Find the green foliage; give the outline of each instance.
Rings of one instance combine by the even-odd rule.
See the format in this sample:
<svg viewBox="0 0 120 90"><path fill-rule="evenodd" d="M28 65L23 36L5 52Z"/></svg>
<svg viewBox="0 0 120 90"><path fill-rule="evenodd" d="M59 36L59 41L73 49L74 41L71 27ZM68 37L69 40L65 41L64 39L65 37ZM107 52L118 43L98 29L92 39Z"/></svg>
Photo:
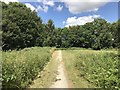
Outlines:
<svg viewBox="0 0 120 90"><path fill-rule="evenodd" d="M37 12L33 11L32 11L23 4L21 3L12 3L6 4L2 2L2 43L3 41L2 46L3 50L15 49L26 48L24 47L43 46L48 46L53 47L53 46L65 48L72 47L93 48L91 49L99 50L105 48L116 48L119 46L118 41L118 28L119 23L118 21L114 23L111 24L109 23L105 20L101 18L98 18L93 21L94 22L87 23L83 25L73 26L62 28L55 28L54 22L50 19L51 20L48 20L47 24L43 24L43 23L40 17L37 16Z"/></svg>
<svg viewBox="0 0 120 90"><path fill-rule="evenodd" d="M0 27L2 24L2 30L0 31L0 35L2 35L2 41L0 45L2 44L2 49L4 50L17 49L26 48L20 51L13 51L3 52L3 87L13 87L17 88L24 87L30 82L32 81L37 74L39 70L42 70L45 64L49 60L50 56L49 49L35 48L33 48L29 49L25 47L42 46L49 46L53 47L54 46L58 48L78 47L87 48L91 48L97 50L107 48L115 48L120 47L120 43L117 43L120 41L119 36L119 32L118 31L120 27L120 20L111 24L106 21L106 20L99 18L94 20L93 22L87 23L84 25L73 26L62 28L55 28L54 22L52 20L48 20L48 24L43 24L41 18L37 16L37 12L33 11L32 11L23 4L22 3L12 2L8 4L5 4L4 2L0 2L0 6L2 4L2 21L0 21ZM84 56L81 52L81 54L79 54L77 59L79 60L76 65L77 69L83 71L82 74L88 81L92 82L94 81L96 85L97 85L104 88L108 87L115 88L119 88L120 84L115 75L117 75L117 61L115 56L111 54L84 54ZM85 74L84 72L89 72ZM83 66L81 67L78 66ZM90 71L93 70L92 72ZM0 40L1 41L1 37Z"/></svg>
<svg viewBox="0 0 120 90"><path fill-rule="evenodd" d="M26 48L22 50L18 51L13 51L3 52L2 59L2 87L5 88L24 88L31 83L31 81L39 74L37 73L41 71L41 69L42 71L44 67L50 59L51 55L50 50L50 48L43 48L36 47L32 48Z"/></svg>
<svg viewBox="0 0 120 90"><path fill-rule="evenodd" d="M99 53L93 52L81 52L83 53L79 53L76 55L75 68L79 70L80 74L80 76L85 78L88 81L93 84L95 84L95 85L104 89L106 88L111 90L111 89L115 90L119 90L120 88L120 79L118 77L118 54L116 54L112 52L97 52Z"/></svg>
<svg viewBox="0 0 120 90"><path fill-rule="evenodd" d="M52 20L48 20L48 23L46 24L44 29L45 29L44 33L45 31L43 38L44 36L43 46L52 46L50 47L55 46L55 37L56 33L54 29L55 29L54 22Z"/></svg>
<svg viewBox="0 0 120 90"><path fill-rule="evenodd" d="M116 22L112 23L110 30L112 32L113 38L113 47L118 47L119 49L120 45L120 31L119 33L120 27L120 19Z"/></svg>
<svg viewBox="0 0 120 90"><path fill-rule="evenodd" d="M81 26L76 26L75 28L75 26L71 28L71 27L69 28L72 33L73 31L75 32L71 34L72 38L75 38L72 40L76 42L74 43L72 42L73 45L71 45L75 47L77 46L79 47L90 48L98 50L104 48L108 48L112 47L113 42L112 40L113 36L110 30L110 25L111 27L110 23L106 23L108 22L103 19L95 19L94 21L90 23L86 23L85 25Z"/></svg>
<svg viewBox="0 0 120 90"><path fill-rule="evenodd" d="M3 43L2 48L3 46L3 50L21 48L30 47L35 46L35 43L39 43L40 44L40 42L38 42L38 37L41 38L40 35L42 26L42 22L40 18L38 17L36 12L33 11L33 12L24 5L20 3L11 3L13 2L9 3L8 5L4 3L2 3L2 29L3 33L2 35L3 39Z"/></svg>

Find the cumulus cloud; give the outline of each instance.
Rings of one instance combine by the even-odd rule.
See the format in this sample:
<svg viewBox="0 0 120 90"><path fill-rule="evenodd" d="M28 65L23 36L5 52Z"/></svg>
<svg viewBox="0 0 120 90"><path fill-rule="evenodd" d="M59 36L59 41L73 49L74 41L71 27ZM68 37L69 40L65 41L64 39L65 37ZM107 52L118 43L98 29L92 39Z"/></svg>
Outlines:
<svg viewBox="0 0 120 90"><path fill-rule="evenodd" d="M46 5L42 6L44 7L38 6L36 10L37 12L42 11L47 12L48 10L48 6L44 6Z"/></svg>
<svg viewBox="0 0 120 90"><path fill-rule="evenodd" d="M65 20L64 22L63 20L63 25L66 24Z"/></svg>
<svg viewBox="0 0 120 90"><path fill-rule="evenodd" d="M41 11L47 12L49 8L48 9L49 6L53 7L55 5L53 0L26 0L27 3L24 4L33 11L34 11L34 10L38 12ZM35 7L31 4L28 2L38 2L42 3L41 7L39 4L37 7ZM19 0L1 0L1 1L6 3L7 4L10 2L19 2ZM25 2L25 0L20 0L21 2ZM59 9L61 9L60 7Z"/></svg>
<svg viewBox="0 0 120 90"><path fill-rule="evenodd" d="M29 3L25 3L25 5L33 11L37 9L32 5Z"/></svg>
<svg viewBox="0 0 120 90"><path fill-rule="evenodd" d="M63 23L65 26L65 27L79 25L84 25L85 23L94 21L95 18L99 18L101 16L99 15L93 15L89 16L78 17L78 19L76 16L72 17L70 17L65 21L63 21Z"/></svg>
<svg viewBox="0 0 120 90"><path fill-rule="evenodd" d="M9 2L20 2L17 0L2 0L0 1L7 3L5 4L9 4Z"/></svg>
<svg viewBox="0 0 120 90"><path fill-rule="evenodd" d="M53 0L38 0L36 1L42 3L41 7L39 4L36 9L37 12L42 11L47 12L49 8L49 6L52 7L55 5Z"/></svg>
<svg viewBox="0 0 120 90"><path fill-rule="evenodd" d="M100 9L99 8L95 8L91 10L88 10L88 12L96 12Z"/></svg>
<svg viewBox="0 0 120 90"><path fill-rule="evenodd" d="M37 1L42 3L43 5L47 5L52 7L53 5L54 7L54 1L52 0L37 0Z"/></svg>
<svg viewBox="0 0 120 90"><path fill-rule="evenodd" d="M60 5L57 7L57 11L62 11L63 7L63 6Z"/></svg>
<svg viewBox="0 0 120 90"><path fill-rule="evenodd" d="M60 0L60 1L65 3L65 5L71 13L76 14L80 13L85 12L97 11L99 7L103 6L104 5L111 0L88 0L90 1L86 0Z"/></svg>
<svg viewBox="0 0 120 90"><path fill-rule="evenodd" d="M43 6L43 11L46 12L48 11L48 6Z"/></svg>
<svg viewBox="0 0 120 90"><path fill-rule="evenodd" d="M33 11L35 10L37 12L41 11L46 12L48 11L48 6L44 5L42 6L38 5L35 9L35 7L29 3L25 3L25 5Z"/></svg>

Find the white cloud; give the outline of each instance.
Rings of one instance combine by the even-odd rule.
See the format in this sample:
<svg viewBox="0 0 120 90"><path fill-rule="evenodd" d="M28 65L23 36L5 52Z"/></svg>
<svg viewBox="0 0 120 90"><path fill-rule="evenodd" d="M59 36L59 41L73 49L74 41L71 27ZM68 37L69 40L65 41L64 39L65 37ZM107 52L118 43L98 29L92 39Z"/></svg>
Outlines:
<svg viewBox="0 0 120 90"><path fill-rule="evenodd" d="M41 2L46 1L44 0L20 0L20 2ZM101 2L106 2L106 0L79 0L79 2L90 2L88 1L92 2L90 1ZM48 4L52 2L54 3L55 2L59 2L64 0L46 0L48 2L49 1L50 1ZM108 0L111 2L119 2L119 0ZM68 1L73 2L78 1L76 0L70 0ZM63 1L67 1L69 0L65 0ZM5 0L1 0L3 1ZM9 0L7 0L7 1L8 1ZM12 0L12 1L13 1L14 0Z"/></svg>
<svg viewBox="0 0 120 90"><path fill-rule="evenodd" d="M66 24L65 20L64 22L63 20L63 25Z"/></svg>
<svg viewBox="0 0 120 90"><path fill-rule="evenodd" d="M43 11L43 8L39 5L36 10L36 12Z"/></svg>
<svg viewBox="0 0 120 90"><path fill-rule="evenodd" d="M25 5L33 11L37 9L32 5L29 3L25 3Z"/></svg>
<svg viewBox="0 0 120 90"><path fill-rule="evenodd" d="M9 2L20 2L17 0L0 0L1 1L7 3L5 4L9 4Z"/></svg>
<svg viewBox="0 0 120 90"><path fill-rule="evenodd" d="M99 8L95 8L91 10L88 10L88 12L96 12L100 9Z"/></svg>
<svg viewBox="0 0 120 90"><path fill-rule="evenodd" d="M36 7L38 8L36 8L32 5L29 3L25 3L25 5L33 11L35 10L37 12L41 11L46 12L48 11L48 6L44 5L41 7L40 5Z"/></svg>
<svg viewBox="0 0 120 90"><path fill-rule="evenodd" d="M38 6L36 10L37 12L42 11L47 12L48 10L48 6L44 6L46 5L42 6L44 7Z"/></svg>
<svg viewBox="0 0 120 90"><path fill-rule="evenodd" d="M65 3L65 5L71 13L76 14L83 12L87 12L96 11L99 10L97 9L104 5L111 0L88 0L90 1L86 0L60 0L60 1Z"/></svg>
<svg viewBox="0 0 120 90"><path fill-rule="evenodd" d="M60 5L57 7L57 11L62 11L63 7L63 6Z"/></svg>
<svg viewBox="0 0 120 90"><path fill-rule="evenodd" d="M54 1L52 0L37 0L37 1L42 3L43 5L47 5L52 7L53 5L54 7Z"/></svg>
<svg viewBox="0 0 120 90"><path fill-rule="evenodd" d="M43 2L43 4L51 6L54 6L54 2L52 1L45 1L47 2Z"/></svg>
<svg viewBox="0 0 120 90"><path fill-rule="evenodd" d="M75 17L77 16L71 17L70 17L65 21L63 21L63 24L65 24L65 27L77 25L84 25L85 23L94 21L95 18L99 18L101 16L99 15L94 15L90 16L77 17L79 18Z"/></svg>
<svg viewBox="0 0 120 90"><path fill-rule="evenodd" d="M49 8L49 6L53 7L54 5L54 1L52 0L38 0L36 1L42 3L41 7L40 5L38 6L37 6L36 10L37 12L42 11L47 12Z"/></svg>
<svg viewBox="0 0 120 90"><path fill-rule="evenodd" d="M46 12L48 11L48 6L43 6L43 11Z"/></svg>

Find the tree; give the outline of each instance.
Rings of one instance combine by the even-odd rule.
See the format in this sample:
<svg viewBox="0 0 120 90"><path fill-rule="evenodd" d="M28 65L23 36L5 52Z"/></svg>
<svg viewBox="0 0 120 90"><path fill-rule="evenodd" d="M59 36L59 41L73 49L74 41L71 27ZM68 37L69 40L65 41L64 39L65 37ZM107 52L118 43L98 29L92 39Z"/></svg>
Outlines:
<svg viewBox="0 0 120 90"><path fill-rule="evenodd" d="M45 28L45 32L44 35L45 33L45 38L43 42L43 46L55 46L55 43L53 37L54 39L55 33L54 29L55 29L54 23L51 19L47 21L49 22L47 23Z"/></svg>
<svg viewBox="0 0 120 90"><path fill-rule="evenodd" d="M3 41L2 39L3 43L2 48L6 50L6 49L10 49L23 48L28 47L35 46L36 42L38 43L38 36L40 40L40 35L42 28L42 20L38 17L36 12L32 11L23 4L15 2L13 4L12 2L8 4L2 3L3 6L2 7L3 10L2 15L2 27L3 35L2 33Z"/></svg>
<svg viewBox="0 0 120 90"><path fill-rule="evenodd" d="M55 28L53 20L49 19L51 20L48 20L47 27L50 32L52 32Z"/></svg>
<svg viewBox="0 0 120 90"><path fill-rule="evenodd" d="M94 38L92 44L92 48L95 49L107 48L108 46L108 48L112 46L112 35L110 31L110 22L109 24L106 20L99 18L97 19L96 19L91 23L93 24L92 27L93 31L92 29L92 35L94 35Z"/></svg>
<svg viewBox="0 0 120 90"><path fill-rule="evenodd" d="M118 43L119 33L118 31L119 27L120 20L111 24L112 23L109 23L105 20L101 18L98 18L96 19L92 22L87 23L83 25L72 26L61 28L55 28L54 22L50 19L51 20L48 20L47 24L42 23L42 22L41 18L37 16L37 12L33 11L32 11L23 4L21 3L12 3L6 4L2 2L2 22L0 22L1 25L2 23L2 31L0 31L0 34L2 34L2 46L3 50L15 49L26 48L24 47L43 46L48 46L53 47L53 46L66 48L70 47L74 47L91 48L97 50L99 50L105 48L111 48L111 47L115 48L119 46L120 44Z"/></svg>
<svg viewBox="0 0 120 90"><path fill-rule="evenodd" d="M112 36L112 41L113 41L112 45L114 48L118 46L118 35L119 37L118 32L119 34L118 29L118 21L113 23L112 22L110 30L113 37Z"/></svg>

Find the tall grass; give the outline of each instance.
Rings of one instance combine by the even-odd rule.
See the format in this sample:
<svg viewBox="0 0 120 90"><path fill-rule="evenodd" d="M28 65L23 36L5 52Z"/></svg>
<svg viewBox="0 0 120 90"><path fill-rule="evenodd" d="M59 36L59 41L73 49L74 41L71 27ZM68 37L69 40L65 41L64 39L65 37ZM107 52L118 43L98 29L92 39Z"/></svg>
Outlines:
<svg viewBox="0 0 120 90"><path fill-rule="evenodd" d="M31 81L38 75L38 71L39 73L44 67L50 59L51 55L50 50L50 48L42 48L38 47L35 47L31 48L26 48L22 50L18 51L12 51L2 52L2 80L3 78L2 83L3 88L24 88L31 83Z"/></svg>
<svg viewBox="0 0 120 90"><path fill-rule="evenodd" d="M109 51L103 50L99 51L91 50L64 50L63 53L63 59L65 59L65 63L68 62L66 63L70 63L72 64L64 64L66 65L70 65L65 67L69 67L68 70L70 67L74 68L73 74L74 73L76 74L74 75L75 74L72 75L68 74L71 76L76 75L78 79L79 77L81 80L81 77L85 79L87 81L93 85L97 87L103 88L103 90L106 88L109 90L120 90L120 79L118 77L118 72L119 74L118 69L119 64L118 61L119 63L118 56L118 52L114 50L110 51L109 49ZM79 86L77 85L82 86L79 84L76 83L80 83L83 81L70 77L77 87ZM70 71L69 69L68 72ZM67 56L69 57L66 57Z"/></svg>
<svg viewBox="0 0 120 90"><path fill-rule="evenodd" d="M87 80L91 83L95 84L97 86L102 88L115 89L120 89L120 80L119 82L120 78L118 81L118 58L117 54L116 54L112 52L95 52L87 53L89 52L85 52L77 54L75 67L80 71L80 76L84 77Z"/></svg>

